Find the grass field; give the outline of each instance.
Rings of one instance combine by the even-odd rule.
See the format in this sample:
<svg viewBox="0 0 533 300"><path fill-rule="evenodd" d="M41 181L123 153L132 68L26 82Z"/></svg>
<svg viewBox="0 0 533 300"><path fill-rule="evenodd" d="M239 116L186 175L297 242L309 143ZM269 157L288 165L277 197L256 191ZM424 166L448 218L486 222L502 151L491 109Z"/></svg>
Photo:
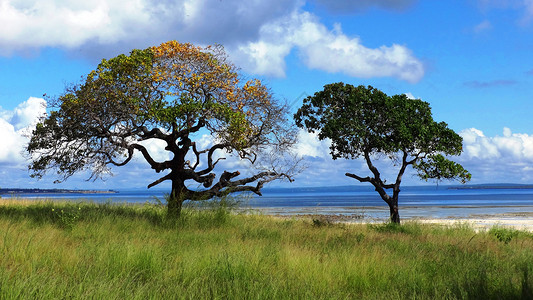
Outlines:
<svg viewBox="0 0 533 300"><path fill-rule="evenodd" d="M533 237L531 233L496 227L479 233L465 225L447 227L409 223L399 226L389 224L367 225L330 224L321 220L303 219L278 219L267 216L231 213L224 205L185 209L180 220L167 220L164 207L149 205L142 206L62 202L38 202L0 199L0 299L289 299L533 299Z"/></svg>

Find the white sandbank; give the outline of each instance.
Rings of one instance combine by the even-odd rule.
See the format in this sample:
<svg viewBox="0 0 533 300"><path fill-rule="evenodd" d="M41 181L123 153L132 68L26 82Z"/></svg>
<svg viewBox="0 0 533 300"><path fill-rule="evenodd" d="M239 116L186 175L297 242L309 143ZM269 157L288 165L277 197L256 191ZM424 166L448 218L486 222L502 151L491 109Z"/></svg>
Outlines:
<svg viewBox="0 0 533 300"><path fill-rule="evenodd" d="M472 218L450 219L417 219L407 220L407 222L411 221L415 221L420 223L435 224L441 224L447 226L459 225L463 224L468 225L476 229L483 230L491 229L490 228L495 226L509 228L526 231L533 232L533 219L529 217L522 218L516 217L512 218L504 217L487 216L482 218Z"/></svg>

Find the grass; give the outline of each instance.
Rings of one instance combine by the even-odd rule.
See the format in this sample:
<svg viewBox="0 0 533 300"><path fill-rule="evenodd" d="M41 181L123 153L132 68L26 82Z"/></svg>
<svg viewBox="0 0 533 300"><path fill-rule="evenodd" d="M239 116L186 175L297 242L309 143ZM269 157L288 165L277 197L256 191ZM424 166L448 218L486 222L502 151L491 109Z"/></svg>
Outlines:
<svg viewBox="0 0 533 300"><path fill-rule="evenodd" d="M409 223L399 226L392 224L363 225L329 224L319 227L313 220L281 219L259 215L234 214L224 206L186 208L180 221L166 219L164 207L149 205L122 205L47 201L41 202L0 200L0 209L0 299L319 299L533 299L533 237L531 233L496 227L484 232L477 232L465 225L447 227Z"/></svg>

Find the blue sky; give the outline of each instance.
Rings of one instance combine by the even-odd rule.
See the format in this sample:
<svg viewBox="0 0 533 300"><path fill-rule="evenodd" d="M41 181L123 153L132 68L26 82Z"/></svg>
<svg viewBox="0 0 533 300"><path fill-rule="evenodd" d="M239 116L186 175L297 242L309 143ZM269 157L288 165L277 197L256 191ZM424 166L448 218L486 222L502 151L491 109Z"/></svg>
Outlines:
<svg viewBox="0 0 533 300"><path fill-rule="evenodd" d="M0 187L46 187L91 188L143 187L158 177L140 160L125 167L113 169L115 175L102 182L85 182L86 174L81 174L60 185L53 185L54 176L48 176L39 181L28 178L27 161L22 152L28 130L43 110L43 94L59 95L69 83L77 82L97 65L100 59L173 40L201 45L219 43L224 45L234 63L241 67L246 76L262 78L277 96L293 104L293 111L300 106L302 97L318 91L326 84L341 81L355 85L371 85L391 94L404 94L430 102L436 121L444 121L464 138L464 154L455 159L473 173L472 183L502 182L533 183L533 0L478 0L456 1L377 0L347 1L303 0L240 1L234 0L177 0L95 1L59 0L27 1L0 0L0 19L3 25L0 29L0 142ZM296 178L294 185L340 185L357 183L343 175L347 171L365 176L367 171L361 161L330 160L326 141L319 142L313 136L302 132L297 151L305 159L308 169ZM392 166L382 161L383 173L393 175ZM419 184L415 177L405 176L404 184Z"/></svg>

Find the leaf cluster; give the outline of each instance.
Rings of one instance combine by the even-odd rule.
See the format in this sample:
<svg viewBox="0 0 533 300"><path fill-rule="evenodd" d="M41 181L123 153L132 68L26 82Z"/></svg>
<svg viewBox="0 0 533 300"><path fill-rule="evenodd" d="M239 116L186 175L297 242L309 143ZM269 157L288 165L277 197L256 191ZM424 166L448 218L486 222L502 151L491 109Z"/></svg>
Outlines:
<svg viewBox="0 0 533 300"><path fill-rule="evenodd" d="M326 85L324 89L305 99L303 105L294 116L298 126L306 129L310 132L317 132L319 139L331 139L330 152L333 158L356 158L363 155L368 159L371 154L384 154L397 161L399 156L405 156L403 164L413 164L417 162L416 168L420 171L420 176L425 179L432 178L450 178L458 176L465 179L470 175L459 165L448 160L440 154L449 155L459 155L462 151L462 138L451 129L443 122L437 122L433 120L431 109L428 103L418 99L408 99L406 95L399 95L389 96L377 89L370 86L354 86L340 82Z"/></svg>

